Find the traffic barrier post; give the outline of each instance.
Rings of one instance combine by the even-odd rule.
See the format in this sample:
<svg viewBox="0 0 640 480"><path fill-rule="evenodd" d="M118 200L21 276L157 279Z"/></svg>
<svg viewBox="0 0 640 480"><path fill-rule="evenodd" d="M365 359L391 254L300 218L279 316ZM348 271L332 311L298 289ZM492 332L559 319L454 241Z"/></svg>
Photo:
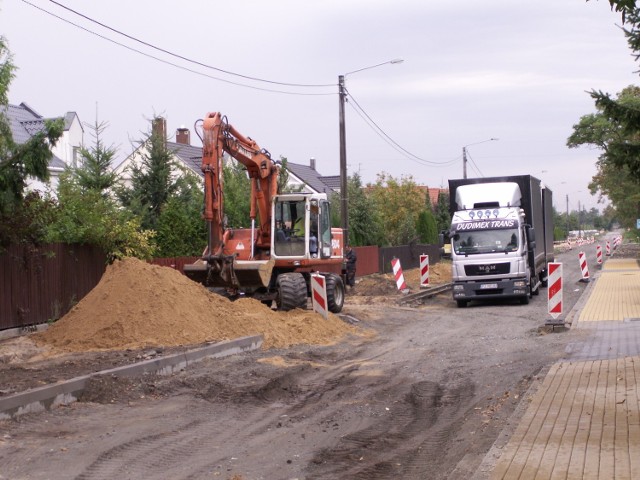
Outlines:
<svg viewBox="0 0 640 480"><path fill-rule="evenodd" d="M325 278L323 275L316 273L312 273L311 276L312 303L314 311L322 315L326 320L328 317L327 297L326 290L326 283Z"/></svg>
<svg viewBox="0 0 640 480"><path fill-rule="evenodd" d="M420 287L429 287L429 255L420 255Z"/></svg>
<svg viewBox="0 0 640 480"><path fill-rule="evenodd" d="M555 321L562 313L563 309L562 275L562 263L554 262L548 264L548 312Z"/></svg>
<svg viewBox="0 0 640 480"><path fill-rule="evenodd" d="M581 251L580 253L579 251L579 260L581 271L582 277L580 281L585 282L589 282L590 279L589 274L588 265L585 253Z"/></svg>
<svg viewBox="0 0 640 480"><path fill-rule="evenodd" d="M394 275L396 283L398 290L403 291L407 290L407 286L404 278L400 261L398 258L394 258L391 262Z"/></svg>

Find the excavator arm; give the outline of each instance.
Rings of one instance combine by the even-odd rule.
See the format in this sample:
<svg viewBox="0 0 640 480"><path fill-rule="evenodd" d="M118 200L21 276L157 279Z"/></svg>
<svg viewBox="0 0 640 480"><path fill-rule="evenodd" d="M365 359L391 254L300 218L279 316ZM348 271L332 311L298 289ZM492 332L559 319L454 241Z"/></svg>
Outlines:
<svg viewBox="0 0 640 480"><path fill-rule="evenodd" d="M202 125L203 156L201 168L204 174L205 190L205 203L203 216L208 225L209 239L205 260L229 283L233 284L237 283L233 270L229 265L234 259L225 253L225 246L230 234L224 224L224 199L223 156L225 152L246 167L251 182L250 217L252 221L252 247L259 251L269 249L271 242L271 203L273 196L277 194L277 182L280 168L271 158L269 152L259 147L251 138L241 135L219 112L207 113ZM256 216L259 221L254 235Z"/></svg>

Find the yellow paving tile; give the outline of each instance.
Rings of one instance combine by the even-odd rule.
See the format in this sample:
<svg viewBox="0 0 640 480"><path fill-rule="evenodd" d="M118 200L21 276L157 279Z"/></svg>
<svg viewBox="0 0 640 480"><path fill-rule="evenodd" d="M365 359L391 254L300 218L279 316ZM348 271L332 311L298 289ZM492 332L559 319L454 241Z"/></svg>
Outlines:
<svg viewBox="0 0 640 480"><path fill-rule="evenodd" d="M596 283L586 304L580 313L579 321L592 321L615 320L621 321L627 318L640 318L640 270L627 270L623 272L610 270L610 271L603 270ZM613 261L609 260L607 264Z"/></svg>
<svg viewBox="0 0 640 480"><path fill-rule="evenodd" d="M628 357L618 359L568 363L558 363L551 368L538 392L534 395L528 408L492 473L492 479L508 480L551 479L606 479L631 480L639 478L640 458L640 443L639 388L636 380L640 378L640 357Z"/></svg>
<svg viewBox="0 0 640 480"><path fill-rule="evenodd" d="M637 260L633 259L610 259L603 263L603 270L611 270L632 269L639 269Z"/></svg>

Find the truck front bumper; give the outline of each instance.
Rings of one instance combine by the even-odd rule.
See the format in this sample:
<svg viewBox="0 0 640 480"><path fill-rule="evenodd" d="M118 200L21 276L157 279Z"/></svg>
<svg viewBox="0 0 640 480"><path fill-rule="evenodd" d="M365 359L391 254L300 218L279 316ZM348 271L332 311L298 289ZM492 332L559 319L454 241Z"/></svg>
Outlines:
<svg viewBox="0 0 640 480"><path fill-rule="evenodd" d="M463 300L465 301L517 297L529 296L529 286L525 278L511 278L509 279L454 282L452 290L454 300Z"/></svg>

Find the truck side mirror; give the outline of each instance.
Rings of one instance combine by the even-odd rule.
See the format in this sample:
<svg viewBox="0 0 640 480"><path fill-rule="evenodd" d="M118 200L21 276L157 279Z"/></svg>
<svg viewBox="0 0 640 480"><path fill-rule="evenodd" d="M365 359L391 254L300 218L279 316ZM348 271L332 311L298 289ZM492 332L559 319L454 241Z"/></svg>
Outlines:
<svg viewBox="0 0 640 480"><path fill-rule="evenodd" d="M532 227L528 227L526 230L527 241L528 243L528 248L530 251L534 249L536 245L535 233L535 229Z"/></svg>

